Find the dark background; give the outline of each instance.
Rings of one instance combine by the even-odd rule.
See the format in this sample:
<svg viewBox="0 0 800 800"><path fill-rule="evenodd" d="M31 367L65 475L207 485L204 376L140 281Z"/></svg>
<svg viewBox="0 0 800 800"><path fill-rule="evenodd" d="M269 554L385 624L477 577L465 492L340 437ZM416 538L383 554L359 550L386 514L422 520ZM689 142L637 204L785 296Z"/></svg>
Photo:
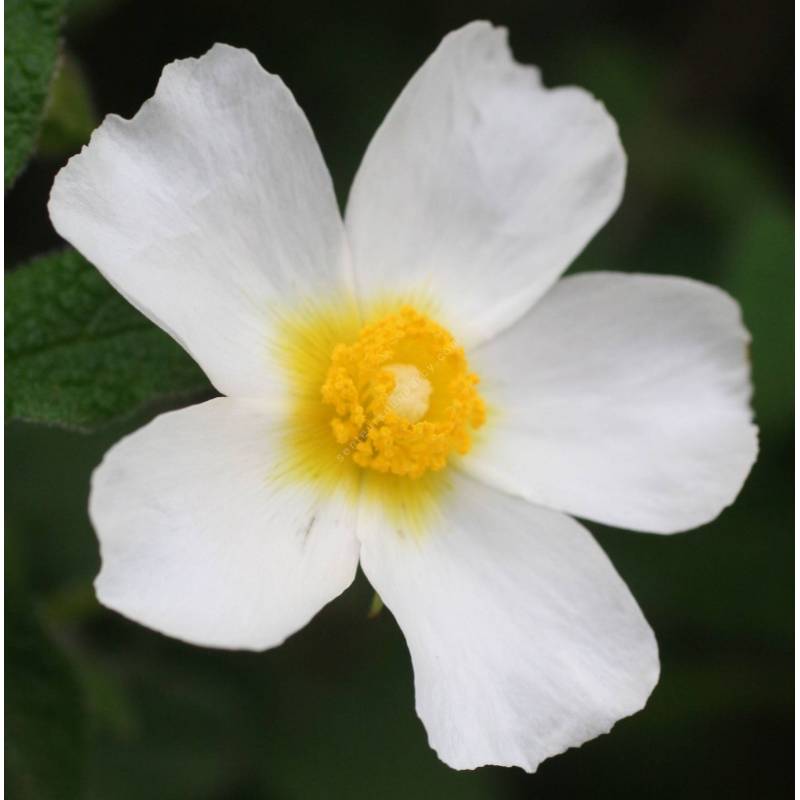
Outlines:
<svg viewBox="0 0 800 800"><path fill-rule="evenodd" d="M89 475L107 447L161 408L91 436L15 423L6 429L7 564L27 587L49 635L63 648L76 675L85 719L81 733L84 796L93 800L303 798L787 797L791 791L793 742L793 447L792 6L788 3L497 2L307 3L73 0L65 32L66 53L89 90L96 122L108 111L130 117L151 94L165 62L202 53L216 40L250 48L266 68L282 76L308 115L329 163L341 202L370 137L401 88L446 32L478 17L506 25L518 60L540 65L547 85L573 83L591 89L617 118L629 157L629 179L621 210L572 267L688 275L721 285L738 298L753 336L755 403L762 453L737 503L704 529L668 538L591 527L636 596L659 638L663 676L645 711L618 724L610 734L544 763L535 776L494 767L458 774L438 762L414 713L411 664L401 635L389 612L367 620L371 592L364 578L279 649L256 655L211 651L171 641L101 608L90 586L98 567L97 545L85 514ZM6 265L10 266L59 244L44 207L53 176L87 131L81 130L42 150L6 197Z"/></svg>

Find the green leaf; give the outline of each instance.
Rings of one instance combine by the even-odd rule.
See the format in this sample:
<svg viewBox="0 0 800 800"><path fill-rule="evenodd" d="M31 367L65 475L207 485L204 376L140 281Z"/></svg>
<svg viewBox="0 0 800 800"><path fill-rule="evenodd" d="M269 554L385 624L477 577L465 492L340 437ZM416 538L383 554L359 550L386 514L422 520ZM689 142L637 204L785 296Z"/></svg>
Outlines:
<svg viewBox="0 0 800 800"><path fill-rule="evenodd" d="M202 372L181 347L126 302L85 259L71 249L34 259L5 277L6 304L5 329L6 383L6 418L38 422L87 431L129 415L155 400L210 391L210 386Z"/></svg>
<svg viewBox="0 0 800 800"><path fill-rule="evenodd" d="M5 600L5 695L6 767L5 786L8 797L17 800L68 800L81 796L87 735L82 691L69 661L45 633L24 594L7 590Z"/></svg>
<svg viewBox="0 0 800 800"><path fill-rule="evenodd" d="M4 182L7 190L24 166L34 148L43 117L50 87L57 64L59 44L58 38L65 0L5 0L5 96L4 111L5 133L5 163Z"/></svg>

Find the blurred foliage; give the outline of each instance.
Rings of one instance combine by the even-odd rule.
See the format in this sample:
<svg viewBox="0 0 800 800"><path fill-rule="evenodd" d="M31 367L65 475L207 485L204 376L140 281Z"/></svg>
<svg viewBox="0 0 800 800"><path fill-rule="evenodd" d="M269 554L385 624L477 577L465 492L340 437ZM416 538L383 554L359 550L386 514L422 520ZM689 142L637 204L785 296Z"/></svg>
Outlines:
<svg viewBox="0 0 800 800"><path fill-rule="evenodd" d="M88 431L117 418L128 416L144 405L165 397L184 397L211 389L203 373L181 347L132 307L74 250L65 250L35 259L7 276L5 328L6 418L61 425Z"/></svg>
<svg viewBox="0 0 800 800"><path fill-rule="evenodd" d="M731 237L727 265L730 290L741 302L746 323L752 335L751 349L755 390L754 403L758 420L764 434L776 438L792 436L794 397L794 373L790 366L783 363L783 353L790 352L794 329L794 299L786 280L787 265L794 259L793 216L789 208L775 197L769 197L753 209L752 213L742 219Z"/></svg>
<svg viewBox="0 0 800 800"><path fill-rule="evenodd" d="M80 686L67 659L47 635L36 618L29 601L21 591L7 588L16 582L7 578L5 597L5 695L6 699L5 714L5 790L8 797L23 800L70 800L81 797L86 745L85 714Z"/></svg>
<svg viewBox="0 0 800 800"><path fill-rule="evenodd" d="M22 765L37 782L7 786L10 797L70 797L80 777L82 716L88 729L83 795L86 800L312 798L735 797L786 798L792 786L793 326L792 115L786 99L792 58L791 5L776 1L658 5L613 0L536 5L509 0L365 6L354 2L292 6L234 0L223 8L211 0L67 0L66 65L53 89L37 154L7 196L6 291L7 386L12 415L101 429L90 435L14 423L7 428L7 549L24 590L7 603L7 650L9 766ZM248 47L292 88L316 131L342 201L371 134L402 86L446 31L480 16L508 25L518 59L541 65L547 85L574 83L591 89L616 117L630 161L626 195L620 210L572 267L688 275L720 285L737 297L753 339L754 403L761 430L761 455L736 504L700 532L660 538L590 526L630 586L660 639L663 676L645 711L619 723L611 734L542 764L536 775L491 768L460 774L444 767L429 749L413 708L413 676L403 638L387 610L380 611L364 578L282 647L262 654L216 652L171 641L100 608L91 590L99 553L85 512L90 472L113 441L177 402L166 395L194 388L210 391L171 343L131 309L74 253L49 253L61 245L46 216L46 200L54 173L84 142L97 112L130 115L151 95L162 66L174 58L203 53L215 40ZM11 43L8 15L45 5L7 1L6 97L18 42ZM52 69L46 61L34 77L47 87ZM40 687L41 703L26 706L30 686ZM79 386L92 385L92 402L78 401Z"/></svg>
<svg viewBox="0 0 800 800"><path fill-rule="evenodd" d="M80 147L88 142L91 133L98 123L88 86L81 67L73 57L66 53L52 86L46 115L44 119L38 145L38 152L40 156L55 158L75 153Z"/></svg>
<svg viewBox="0 0 800 800"><path fill-rule="evenodd" d="M5 60L4 135L5 157L4 178L5 188L9 187L28 159L34 147L43 116L50 86L56 68L58 53L58 37L64 6L63 0L6 0L4 9L5 31Z"/></svg>

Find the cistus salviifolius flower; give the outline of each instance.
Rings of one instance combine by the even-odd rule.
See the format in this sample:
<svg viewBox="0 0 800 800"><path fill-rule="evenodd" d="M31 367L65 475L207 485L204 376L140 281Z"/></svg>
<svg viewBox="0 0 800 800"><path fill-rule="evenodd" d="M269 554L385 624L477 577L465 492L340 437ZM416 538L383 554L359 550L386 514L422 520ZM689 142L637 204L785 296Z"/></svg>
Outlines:
<svg viewBox="0 0 800 800"><path fill-rule="evenodd" d="M503 30L479 21L447 35L405 88L375 135L357 172L342 220L332 183L308 121L281 80L262 69L251 53L225 45L166 67L153 96L130 121L110 115L56 178L48 208L54 225L129 301L176 339L201 366L222 397L159 417L112 448L93 475L89 510L103 556L96 592L103 604L162 633L199 645L259 650L279 645L352 582L359 564L403 630L413 660L417 711L441 760L458 769L494 764L534 770L542 760L609 730L615 721L642 708L659 676L656 638L622 580L578 517L640 531L669 534L711 521L737 494L757 454L757 432L751 421L748 340L736 302L716 288L684 278L606 272L559 277L619 205L627 166L615 123L602 105L581 88L546 89L536 69L514 63Z"/></svg>

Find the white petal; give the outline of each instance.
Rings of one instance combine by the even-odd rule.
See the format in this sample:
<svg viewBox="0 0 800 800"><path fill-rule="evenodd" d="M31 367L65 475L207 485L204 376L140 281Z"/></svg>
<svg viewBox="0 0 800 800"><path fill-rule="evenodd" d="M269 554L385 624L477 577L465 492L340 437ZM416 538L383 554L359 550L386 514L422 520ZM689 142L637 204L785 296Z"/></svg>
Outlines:
<svg viewBox="0 0 800 800"><path fill-rule="evenodd" d="M93 476L89 513L101 544L102 568L95 585L100 602L132 619L168 635L199 645L260 650L279 644L352 583L358 559L353 502L337 496L322 496L310 487L286 483L275 477L281 427L255 401L220 398L160 417L113 447Z"/></svg>
<svg viewBox="0 0 800 800"><path fill-rule="evenodd" d="M491 484L546 506L621 527L663 533L689 529L712 519L737 496L757 453L757 429L751 424L748 337L735 302L721 290L699 282L673 277L596 273L569 277L558 283L518 325L470 354L471 365L482 378L482 393L496 411L481 443L464 461L465 468Z"/></svg>
<svg viewBox="0 0 800 800"><path fill-rule="evenodd" d="M251 52L217 44L202 58L176 61L165 68L155 94L130 121L110 115L93 135L90 144L58 174L48 207L56 230L84 254L126 298L172 335L190 352L222 394L262 396L273 389L276 376L269 349L274 318L294 302L340 290L347 270L343 228L329 175L307 120L282 82L262 69Z"/></svg>
<svg viewBox="0 0 800 800"><path fill-rule="evenodd" d="M506 42L506 31L480 21L449 34L407 85L370 144L352 187L346 217L360 295L366 299L389 291L430 293L445 321L464 343L478 342L513 323L551 285L616 209L623 191L625 159L614 122L601 104L580 88L544 89L536 69L515 64Z"/></svg>
<svg viewBox="0 0 800 800"><path fill-rule="evenodd" d="M463 475L456 475L440 516L421 538L394 528L374 509L359 516L362 569L402 628L409 647L414 668L417 711L427 730L430 744L445 763L461 770L488 764L522 767L533 772L541 761L609 730L614 722L642 708L659 677L658 653L654 636L632 596L590 534L574 520L491 489Z"/></svg>

